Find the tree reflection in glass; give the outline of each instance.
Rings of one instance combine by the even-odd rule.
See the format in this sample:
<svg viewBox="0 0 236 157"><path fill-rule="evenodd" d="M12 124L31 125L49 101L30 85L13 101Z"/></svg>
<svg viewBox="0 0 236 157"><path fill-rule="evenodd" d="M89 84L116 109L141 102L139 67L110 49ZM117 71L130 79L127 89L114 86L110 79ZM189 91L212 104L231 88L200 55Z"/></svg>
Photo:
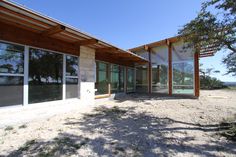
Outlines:
<svg viewBox="0 0 236 157"><path fill-rule="evenodd" d="M24 48L23 46L11 45L13 44L0 43L0 73L17 74L23 74L24 56Z"/></svg>
<svg viewBox="0 0 236 157"><path fill-rule="evenodd" d="M23 78L24 66L23 68L24 62L24 46L22 46L0 42L0 106L5 106L18 105L23 104Z"/></svg>
<svg viewBox="0 0 236 157"><path fill-rule="evenodd" d="M29 103L43 102L47 101L58 100L62 99L62 76L63 70L62 71L63 64L63 58L62 54L59 54L43 50L30 48L29 59Z"/></svg>

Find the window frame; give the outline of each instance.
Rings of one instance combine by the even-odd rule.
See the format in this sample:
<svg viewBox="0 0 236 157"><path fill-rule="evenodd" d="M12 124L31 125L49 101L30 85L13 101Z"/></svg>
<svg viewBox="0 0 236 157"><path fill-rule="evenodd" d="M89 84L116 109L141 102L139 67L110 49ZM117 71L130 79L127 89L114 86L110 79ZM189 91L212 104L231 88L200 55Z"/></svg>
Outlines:
<svg viewBox="0 0 236 157"><path fill-rule="evenodd" d="M74 99L79 97L79 90L78 92L79 88L79 56L68 54L63 54L63 100L66 99ZM67 58L66 58L67 56L76 57L77 59L78 68L77 71L77 76L68 76L66 75L67 71L66 72L67 68L66 65ZM66 97L66 91L67 85L66 81L67 77L69 79L77 79L77 97L69 98Z"/></svg>
<svg viewBox="0 0 236 157"><path fill-rule="evenodd" d="M39 49L44 51L48 51L53 53L62 54L63 56L63 80L62 78L63 82L62 88L63 88L62 94L63 92L62 99L63 100L57 100L51 101L49 102L54 102L68 100L64 97L66 97L66 93L65 92L66 89L65 84L66 86L65 81L66 80L64 76L65 74L65 61L64 56L68 55L73 56L78 58L78 76L70 76L68 77L78 78L78 99L79 97L79 86L80 82L79 67L79 60L80 56L75 55L53 50L40 47L25 44L21 44L19 43L6 40L1 40L0 38L0 42L6 43L9 44L13 44L24 47L24 73L22 74L10 74L8 75L8 73L0 73L0 76L20 76L23 77L23 100L22 104L17 104L23 106L34 105L28 103L28 94L29 94L28 90L29 68L29 50L30 48ZM13 105L15 106L6 106L9 107L13 107L18 105ZM41 102L44 103L48 103L46 102ZM39 103L34 103L36 104L38 104Z"/></svg>
<svg viewBox="0 0 236 157"><path fill-rule="evenodd" d="M0 40L0 43L7 44L15 45L18 46L22 46L23 48L23 52L22 50L23 56L23 73L1 73L0 71L0 77L22 77L23 82L22 83L22 89L23 87L22 94L22 100L23 100L21 104L16 104L19 105L24 105L25 86L24 82L25 78L25 74L24 76L26 70L25 67L25 59L26 61L25 55L26 49L27 49L25 45L20 44L16 43L3 40ZM17 105L8 105L4 106L1 107L8 107L15 106Z"/></svg>

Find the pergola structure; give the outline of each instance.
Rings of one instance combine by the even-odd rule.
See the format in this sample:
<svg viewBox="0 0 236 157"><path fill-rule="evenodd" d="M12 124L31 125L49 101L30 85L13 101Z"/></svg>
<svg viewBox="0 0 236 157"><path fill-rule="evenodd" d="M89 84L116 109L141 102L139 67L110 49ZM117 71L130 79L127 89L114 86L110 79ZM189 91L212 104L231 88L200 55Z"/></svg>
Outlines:
<svg viewBox="0 0 236 157"><path fill-rule="evenodd" d="M177 37L174 37L159 41L143 45L130 49L129 48L130 51L135 53L141 50L144 50L148 52L148 61L149 59L148 68L148 85L149 93L151 93L152 79L152 71L151 73L152 67L152 59L151 54L154 53L152 50L154 47L159 47L164 45L168 47L168 81L169 95L172 95L172 80L173 76L172 68L173 70L172 63L172 44L184 39L180 36L175 36ZM197 52L194 53L194 84L195 90L194 95L199 98L200 92L199 64L199 59L203 57L215 56L213 55L217 52L217 47L213 44L211 45L209 45L201 47L200 50L193 50Z"/></svg>

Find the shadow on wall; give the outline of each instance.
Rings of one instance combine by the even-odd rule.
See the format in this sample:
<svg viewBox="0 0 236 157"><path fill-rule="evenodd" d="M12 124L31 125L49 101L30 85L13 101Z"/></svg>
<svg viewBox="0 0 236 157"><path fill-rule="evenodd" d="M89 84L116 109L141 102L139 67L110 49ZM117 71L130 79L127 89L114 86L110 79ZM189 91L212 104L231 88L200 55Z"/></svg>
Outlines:
<svg viewBox="0 0 236 157"><path fill-rule="evenodd" d="M121 108L115 107L111 108L101 107L95 109L94 114L85 114L82 119L66 119L64 125L70 128L75 132L79 130L83 132L83 136L79 136L75 134L63 133L59 134L57 137L50 141L33 140L26 143L19 149L11 152L9 156L54 156L59 156L63 155L68 156L74 154L82 156L146 156L150 157L159 156L173 156L179 153L190 153L190 155L211 156L215 156L213 152L217 151L228 152L226 153L236 154L236 150L229 147L228 143L214 143L214 145L202 144L187 144L184 142L194 141L194 137L190 136L185 133L186 130L206 131L207 132L214 131L218 129L216 125L207 125L203 126L174 120L169 118L161 118L152 116L146 112L138 113L134 112L135 108L132 107L128 108ZM178 137L173 136L171 133L176 131L182 135ZM176 124L183 124L187 127L174 127ZM83 153L81 154L81 149Z"/></svg>

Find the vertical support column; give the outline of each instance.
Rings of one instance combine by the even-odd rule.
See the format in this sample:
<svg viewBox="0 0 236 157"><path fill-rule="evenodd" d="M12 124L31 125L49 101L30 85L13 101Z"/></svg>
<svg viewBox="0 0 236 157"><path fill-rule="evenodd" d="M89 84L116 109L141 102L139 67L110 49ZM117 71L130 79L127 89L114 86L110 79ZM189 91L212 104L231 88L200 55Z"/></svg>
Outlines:
<svg viewBox="0 0 236 157"><path fill-rule="evenodd" d="M66 56L67 55L63 54L63 90L62 94L63 96L63 100L67 99L66 98Z"/></svg>
<svg viewBox="0 0 236 157"><path fill-rule="evenodd" d="M111 95L111 67L112 69L111 64L108 63L107 75L108 79L108 92L109 98Z"/></svg>
<svg viewBox="0 0 236 157"><path fill-rule="evenodd" d="M26 105L28 105L28 93L29 95L28 85L29 69L29 47L27 46L25 46L24 55L24 81L23 96L24 94L23 99L23 103L24 107Z"/></svg>
<svg viewBox="0 0 236 157"><path fill-rule="evenodd" d="M125 69L124 74L124 93L127 93L127 67L125 65L124 69L125 67L124 71Z"/></svg>
<svg viewBox="0 0 236 157"><path fill-rule="evenodd" d="M167 43L168 47L168 68L169 68L168 72L169 86L169 95L172 95L172 45L169 41L169 44L167 41L168 45Z"/></svg>
<svg viewBox="0 0 236 157"><path fill-rule="evenodd" d="M150 91L148 91L150 95L152 92L152 66L151 55L151 51L149 47L148 49L148 55L149 59L148 70L148 89Z"/></svg>
<svg viewBox="0 0 236 157"><path fill-rule="evenodd" d="M197 52L195 52L194 57L194 73L195 87L194 85L195 89L195 96L198 97L200 96L200 83L199 68L199 53Z"/></svg>
<svg viewBox="0 0 236 157"><path fill-rule="evenodd" d="M134 67L134 91L132 92L136 92L136 64Z"/></svg>
<svg viewBox="0 0 236 157"><path fill-rule="evenodd" d="M80 49L79 66L79 70L80 82L79 80L80 86L80 99L82 104L85 105L94 105L95 101L95 74L96 72L94 71L95 63L95 50L87 47L81 46Z"/></svg>

